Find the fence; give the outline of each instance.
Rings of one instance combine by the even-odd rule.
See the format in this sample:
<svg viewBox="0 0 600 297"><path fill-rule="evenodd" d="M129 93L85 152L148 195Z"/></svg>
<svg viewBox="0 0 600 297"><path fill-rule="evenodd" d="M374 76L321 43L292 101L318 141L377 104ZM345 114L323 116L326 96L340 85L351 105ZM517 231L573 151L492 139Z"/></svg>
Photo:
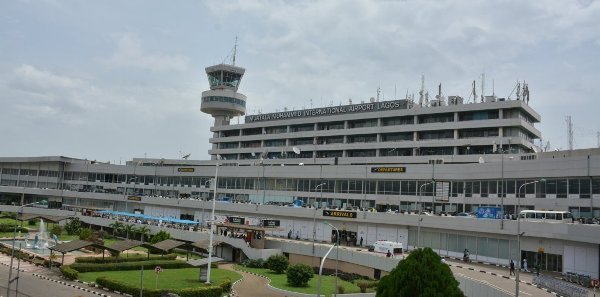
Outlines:
<svg viewBox="0 0 600 297"><path fill-rule="evenodd" d="M588 290L579 286L557 279L547 276L536 276L533 280L534 283L538 285L556 292L562 295L570 297L588 297Z"/></svg>

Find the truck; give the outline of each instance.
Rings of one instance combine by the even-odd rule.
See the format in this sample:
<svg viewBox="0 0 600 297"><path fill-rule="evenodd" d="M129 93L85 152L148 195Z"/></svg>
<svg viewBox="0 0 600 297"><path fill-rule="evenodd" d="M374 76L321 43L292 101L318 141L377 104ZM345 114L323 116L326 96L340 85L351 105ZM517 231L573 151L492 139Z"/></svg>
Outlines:
<svg viewBox="0 0 600 297"><path fill-rule="evenodd" d="M389 241L379 240L380 241L376 241L373 245L373 252L387 254L388 250L392 255L402 255L403 251L403 245L402 243Z"/></svg>

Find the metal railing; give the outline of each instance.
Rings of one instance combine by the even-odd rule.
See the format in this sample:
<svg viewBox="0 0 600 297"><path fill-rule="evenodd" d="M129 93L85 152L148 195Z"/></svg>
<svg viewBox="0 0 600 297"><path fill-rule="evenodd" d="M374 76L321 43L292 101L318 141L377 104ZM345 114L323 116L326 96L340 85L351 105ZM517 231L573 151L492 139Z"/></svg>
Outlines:
<svg viewBox="0 0 600 297"><path fill-rule="evenodd" d="M536 276L533 280L534 283L540 286L551 290L560 294L564 296L573 297L588 297L588 290L577 285L569 283L565 281L551 277L547 276Z"/></svg>

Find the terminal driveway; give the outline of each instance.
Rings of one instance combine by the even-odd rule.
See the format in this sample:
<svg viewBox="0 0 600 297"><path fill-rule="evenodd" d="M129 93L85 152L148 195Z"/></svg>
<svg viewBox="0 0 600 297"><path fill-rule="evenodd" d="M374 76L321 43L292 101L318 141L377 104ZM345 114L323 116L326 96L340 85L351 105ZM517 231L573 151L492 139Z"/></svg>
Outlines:
<svg viewBox="0 0 600 297"><path fill-rule="evenodd" d="M48 274L48 270L25 262L21 262L21 269L26 271L25 272L21 271L19 275L19 293L18 297L50 297L54 296L67 297L92 296L98 297L98 295L75 288L34 276L32 273L44 274ZM10 257L3 254L0 257L0 297L5 296L6 294L6 287L8 279L9 267L1 264L10 264ZM13 269L13 277L16 276L17 271ZM16 268L17 261L15 260L13 264ZM11 296L15 296L14 291L11 291ZM10 287L14 290L15 284ZM53 279L59 279L55 275ZM116 294L109 294L114 296Z"/></svg>

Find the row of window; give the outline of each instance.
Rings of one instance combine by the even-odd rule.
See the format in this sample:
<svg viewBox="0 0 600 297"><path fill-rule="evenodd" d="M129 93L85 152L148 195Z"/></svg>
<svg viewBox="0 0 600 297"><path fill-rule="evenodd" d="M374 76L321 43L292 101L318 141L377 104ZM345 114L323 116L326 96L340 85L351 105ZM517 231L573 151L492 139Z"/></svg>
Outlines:
<svg viewBox="0 0 600 297"><path fill-rule="evenodd" d="M239 99L230 97L218 96L207 96L202 98L203 103L204 102L220 102L231 103L243 106L244 108L246 105L246 101Z"/></svg>
<svg viewBox="0 0 600 297"><path fill-rule="evenodd" d="M347 121L347 125L344 121L333 122L317 123L315 129L315 124L303 124L295 125L285 126L275 126L262 128L251 128L239 130L226 130L221 132L221 137L231 137L243 135L280 134L294 132L319 131L323 130L348 129L372 127L379 127L378 119L363 119L357 120ZM491 111L479 111L459 113L458 120L462 121L499 119L499 110L493 110ZM417 116L418 124L441 123L454 122L454 113L448 113L446 114L438 114ZM414 116L403 116L399 117L381 118L381 126L409 125L413 125L415 122ZM525 119L528 123L533 124L533 118L518 110L504 110L504 119L515 118Z"/></svg>

